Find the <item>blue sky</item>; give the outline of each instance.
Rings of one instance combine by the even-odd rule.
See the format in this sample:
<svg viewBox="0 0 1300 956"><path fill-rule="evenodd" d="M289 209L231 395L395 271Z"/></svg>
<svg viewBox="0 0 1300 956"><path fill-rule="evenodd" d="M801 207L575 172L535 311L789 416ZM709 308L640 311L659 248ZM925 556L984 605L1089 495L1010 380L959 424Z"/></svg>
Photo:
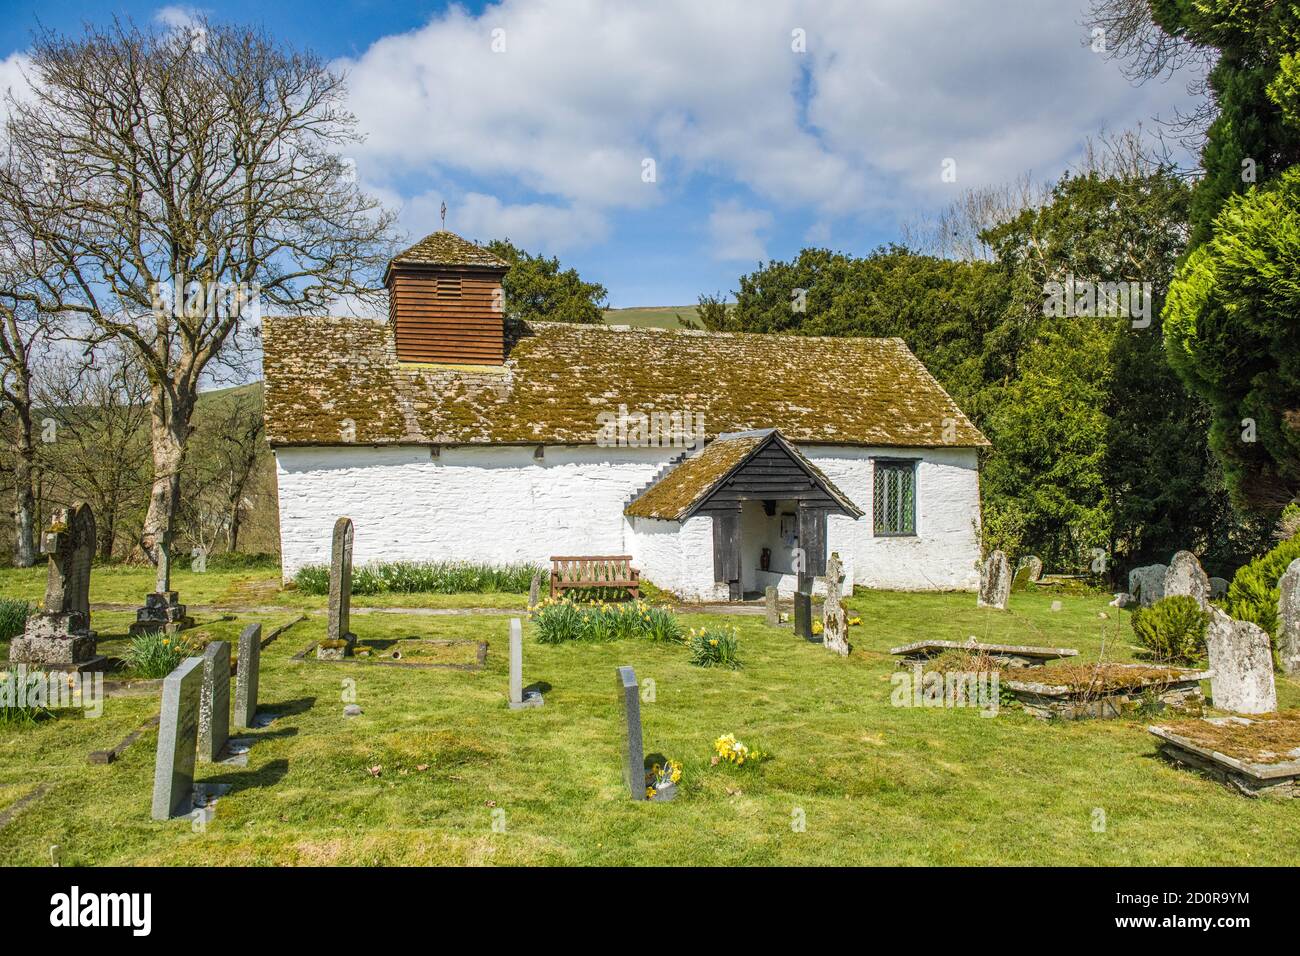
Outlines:
<svg viewBox="0 0 1300 956"><path fill-rule="evenodd" d="M789 258L809 244L860 254L899 237L901 226L940 209L964 189L1056 175L1078 160L1085 138L1104 129L1118 132L1189 107L1185 77L1133 87L1112 63L1090 49L1081 0L811 0L621 3L592 0L503 0L499 3L355 2L221 2L189 7L67 0L57 5L7 1L0 5L0 84L21 82L22 54L37 23L68 31L116 16L181 25L198 10L215 19L259 23L293 45L313 48L350 74L351 105L369 139L354 157L361 182L401 212L401 223L414 238L437 228L440 202L449 204L448 227L479 241L506 235L527 249L553 254L609 288L613 306L691 304L700 292L729 291L764 258ZM945 159L955 161L956 183L942 180Z"/></svg>

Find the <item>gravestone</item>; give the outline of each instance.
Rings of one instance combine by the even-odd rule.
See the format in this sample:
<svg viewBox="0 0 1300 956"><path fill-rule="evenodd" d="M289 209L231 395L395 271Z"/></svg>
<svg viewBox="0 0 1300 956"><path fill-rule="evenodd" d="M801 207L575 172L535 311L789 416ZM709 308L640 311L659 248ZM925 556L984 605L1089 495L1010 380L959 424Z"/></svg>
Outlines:
<svg viewBox="0 0 1300 956"><path fill-rule="evenodd" d="M203 675L199 717L198 742L198 759L202 762L214 762L220 760L229 736L230 710L230 645L223 641L215 641L208 644L202 656L203 666Z"/></svg>
<svg viewBox="0 0 1300 956"><path fill-rule="evenodd" d="M1270 636L1263 629L1253 623L1234 620L1217 607L1211 607L1211 621L1207 630L1206 639L1213 703L1216 708L1242 714L1257 714L1273 712L1277 707Z"/></svg>
<svg viewBox="0 0 1300 956"><path fill-rule="evenodd" d="M841 590L843 578L843 567L837 552L832 552L826 563L826 596L823 608L823 646L841 656L848 656L850 649L847 640L847 615L841 604Z"/></svg>
<svg viewBox="0 0 1300 956"><path fill-rule="evenodd" d="M1041 580L1043 572L1043 564L1041 559L1035 555L1028 555L1022 563L1022 567L1028 568L1028 581L1036 583Z"/></svg>
<svg viewBox="0 0 1300 956"><path fill-rule="evenodd" d="M1155 564L1132 569L1130 573L1128 592L1134 596L1143 607L1150 607L1164 596L1164 583L1167 567L1161 564Z"/></svg>
<svg viewBox="0 0 1300 956"><path fill-rule="evenodd" d="M541 572L539 571L534 573L531 579L528 602L528 609L531 614L538 605L540 598Z"/></svg>
<svg viewBox="0 0 1300 956"><path fill-rule="evenodd" d="M1006 609L1009 597L1012 580L1009 564L1004 553L1000 550L995 550L986 558L981 567L981 580L977 603L977 607L990 607L998 609Z"/></svg>
<svg viewBox="0 0 1300 956"><path fill-rule="evenodd" d="M775 585L768 585L765 590L765 600L766 622L767 626L778 626L780 622L779 617L778 590Z"/></svg>
<svg viewBox="0 0 1300 956"><path fill-rule="evenodd" d="M1183 550L1175 553L1164 575L1162 593L1164 597L1185 595L1195 598L1202 609L1208 608L1210 595L1210 584L1209 579L1193 552Z"/></svg>
<svg viewBox="0 0 1300 956"><path fill-rule="evenodd" d="M165 533L157 541L155 549L157 559L155 592L146 595L144 606L137 610L137 619L129 627L129 634L133 636L146 633L159 632L167 634L175 634L194 625L193 618L188 615L186 605L179 603L178 592L170 589L171 561L171 533Z"/></svg>
<svg viewBox="0 0 1300 956"><path fill-rule="evenodd" d="M349 517L341 517L336 521L333 532L328 616L327 641L344 641L349 655L357 638L350 630L350 606L353 541L353 523Z"/></svg>
<svg viewBox="0 0 1300 956"><path fill-rule="evenodd" d="M523 689L522 668L522 625L520 619L514 618L510 620L509 641L509 706L513 710L543 706L543 695L538 691L531 690L525 693Z"/></svg>
<svg viewBox="0 0 1300 956"><path fill-rule="evenodd" d="M194 785L193 777L196 758L199 708L203 677L203 658L191 657L184 660L163 682L151 817L157 821L188 813L191 808Z"/></svg>
<svg viewBox="0 0 1300 956"><path fill-rule="evenodd" d="M240 729L252 728L258 705L258 687L260 664L260 652L262 627L260 623L250 625L241 632L238 643L238 649L234 725Z"/></svg>
<svg viewBox="0 0 1300 956"><path fill-rule="evenodd" d="M793 626L795 635L809 641L820 640L812 635L812 614L811 593L798 589L793 596Z"/></svg>
<svg viewBox="0 0 1300 956"><path fill-rule="evenodd" d="M42 610L28 618L22 635L11 640L9 655L10 663L61 670L93 670L102 666L105 659L96 653L96 636L90 629L89 585L96 538L94 516L88 504L80 503L71 508L55 510L49 527L42 536L42 549L48 556L47 586Z"/></svg>
<svg viewBox="0 0 1300 956"><path fill-rule="evenodd" d="M646 800L644 747L641 728L639 687L633 667L620 665L617 669L617 681L625 730L625 738L622 749L624 779L633 800Z"/></svg>
<svg viewBox="0 0 1300 956"><path fill-rule="evenodd" d="M1221 600L1227 597L1230 584L1225 578L1218 577L1209 578L1211 600Z"/></svg>
<svg viewBox="0 0 1300 956"><path fill-rule="evenodd" d="M1300 674L1300 558L1293 560L1279 581L1278 617L1279 621L1278 650L1283 671L1289 675Z"/></svg>

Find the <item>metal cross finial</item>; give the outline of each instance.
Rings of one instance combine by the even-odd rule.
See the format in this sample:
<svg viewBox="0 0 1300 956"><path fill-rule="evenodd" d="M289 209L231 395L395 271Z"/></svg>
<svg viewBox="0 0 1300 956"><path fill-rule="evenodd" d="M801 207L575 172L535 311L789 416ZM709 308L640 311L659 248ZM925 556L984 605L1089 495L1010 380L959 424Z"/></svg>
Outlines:
<svg viewBox="0 0 1300 956"><path fill-rule="evenodd" d="M445 225L447 210L447 206L444 200L441 204L441 216L442 226L445 231Z"/></svg>

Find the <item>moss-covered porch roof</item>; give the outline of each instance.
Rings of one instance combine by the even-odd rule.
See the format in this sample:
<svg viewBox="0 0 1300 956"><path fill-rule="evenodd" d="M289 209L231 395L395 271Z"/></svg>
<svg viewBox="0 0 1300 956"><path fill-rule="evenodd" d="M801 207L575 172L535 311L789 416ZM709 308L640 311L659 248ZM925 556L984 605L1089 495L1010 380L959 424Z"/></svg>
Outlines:
<svg viewBox="0 0 1300 956"><path fill-rule="evenodd" d="M553 323L507 323L508 360L501 366L449 366L397 362L392 326L367 319L268 317L263 328L267 432L272 445L401 444L595 444L600 438L602 414L672 412L700 415L706 437L774 426L793 442L905 447L980 446L989 444L900 339L721 333Z"/></svg>
<svg viewBox="0 0 1300 956"><path fill-rule="evenodd" d="M678 520L688 518L705 503L713 492L731 476L743 472L746 463L770 442L775 442L838 504L843 512L855 518L863 513L837 486L796 448L785 441L777 429L765 429L734 435L723 435L702 450L671 467L631 501L624 511L626 516Z"/></svg>

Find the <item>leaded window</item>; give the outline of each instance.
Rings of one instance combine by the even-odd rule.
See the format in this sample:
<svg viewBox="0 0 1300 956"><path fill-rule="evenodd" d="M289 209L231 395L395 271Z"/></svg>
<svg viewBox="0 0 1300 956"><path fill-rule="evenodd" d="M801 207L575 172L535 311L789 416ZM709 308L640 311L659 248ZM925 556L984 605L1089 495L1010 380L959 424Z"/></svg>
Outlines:
<svg viewBox="0 0 1300 956"><path fill-rule="evenodd" d="M912 461L885 461L877 460L874 465L873 509L874 531L875 535L916 535L916 463Z"/></svg>

